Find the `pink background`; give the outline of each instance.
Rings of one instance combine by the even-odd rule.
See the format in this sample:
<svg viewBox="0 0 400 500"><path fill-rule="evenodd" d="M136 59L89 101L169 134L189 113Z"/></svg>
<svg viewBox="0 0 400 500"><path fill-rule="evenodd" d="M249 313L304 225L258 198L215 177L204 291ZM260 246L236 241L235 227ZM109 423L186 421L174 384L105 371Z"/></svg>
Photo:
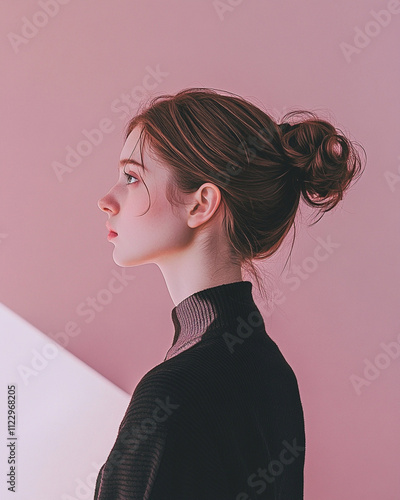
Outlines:
<svg viewBox="0 0 400 500"><path fill-rule="evenodd" d="M270 305L254 294L270 333L297 374L305 414L307 441L305 499L399 499L400 490L398 475L400 338L399 303L399 207L400 203L399 100L400 69L398 61L400 1L322 2L315 0L273 2L225 0L226 10L219 15L213 2L119 0L112 2L44 0L6 3L1 18L2 112L0 257L1 265L0 301L130 395L143 374L162 361L172 342L173 328L170 313L173 306L160 270L154 264L123 270L112 261L113 244L106 241L105 216L97 207L97 201L114 184L125 124L139 106L134 97L173 93L187 87L211 87L238 93L271 113L277 121L286 112L296 108L309 109L330 120L365 148L369 157L365 172L338 207L309 229L306 216L300 224L287 276L294 277L296 264L304 271L297 288L279 278L289 247L263 266L266 286L272 286L268 276L275 274L280 303ZM54 163L66 164L67 148L76 149L87 131L103 126L102 138L87 151L81 144L81 162L57 178ZM131 278L117 295L104 292L115 272ZM88 297L99 297L105 304L91 316L78 314ZM337 245L319 262L313 255L319 245L329 239ZM131 108L121 102L128 93L133 95ZM356 389L354 376L365 378L365 384ZM344 54L343 43L356 47L351 54ZM393 346L391 358L381 344ZM150 75L159 68L158 81Z"/></svg>

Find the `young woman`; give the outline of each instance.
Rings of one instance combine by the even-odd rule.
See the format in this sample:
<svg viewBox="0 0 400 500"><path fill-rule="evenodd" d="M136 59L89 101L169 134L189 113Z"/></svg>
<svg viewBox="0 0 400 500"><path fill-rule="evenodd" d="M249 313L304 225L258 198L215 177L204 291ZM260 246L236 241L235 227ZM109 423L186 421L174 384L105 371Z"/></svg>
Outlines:
<svg viewBox="0 0 400 500"><path fill-rule="evenodd" d="M171 312L176 334L164 361L145 374L136 387L119 429L115 443L97 478L95 500L244 500L253 499L302 500L305 441L303 413L296 377L276 344L267 334L262 316L253 299L251 282L242 279L242 270L251 271L261 292L261 283L253 261L271 256L277 251L294 222L300 199L324 213L338 204L349 184L361 174L361 161L355 146L331 124L308 112L289 112L279 126L267 113L238 96L221 94L212 89L186 89L174 95L159 96L129 122L120 160L118 181L97 204L108 216L109 239L114 245L114 261L120 266L134 266L152 262L159 266L175 306ZM289 125L288 118L298 120Z"/></svg>

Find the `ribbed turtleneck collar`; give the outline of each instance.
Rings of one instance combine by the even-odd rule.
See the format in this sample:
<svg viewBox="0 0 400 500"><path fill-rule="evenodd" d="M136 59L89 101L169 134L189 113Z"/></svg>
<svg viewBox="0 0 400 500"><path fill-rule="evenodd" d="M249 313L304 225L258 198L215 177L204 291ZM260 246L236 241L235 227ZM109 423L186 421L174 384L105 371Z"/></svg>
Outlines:
<svg viewBox="0 0 400 500"><path fill-rule="evenodd" d="M252 296L252 283L248 281L239 281L209 288L199 291L187 297L174 307L171 314L175 329L174 339L171 347L168 351L165 360L169 359L200 341L206 331L223 328L228 329L237 326L236 317L244 316L257 309Z"/></svg>

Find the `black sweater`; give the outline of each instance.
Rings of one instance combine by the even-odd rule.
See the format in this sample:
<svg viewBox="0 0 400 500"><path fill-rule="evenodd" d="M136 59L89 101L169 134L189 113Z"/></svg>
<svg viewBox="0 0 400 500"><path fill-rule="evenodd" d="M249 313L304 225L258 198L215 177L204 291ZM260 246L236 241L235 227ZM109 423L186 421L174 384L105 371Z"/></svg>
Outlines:
<svg viewBox="0 0 400 500"><path fill-rule="evenodd" d="M303 499L303 476L305 449L304 420L296 377L275 343L266 333L263 318L252 297L252 282L240 281L206 289L195 293L181 301L172 311L175 333L172 346L163 361L144 375L136 387L121 423L115 443L97 478L94 500L246 500L253 499L296 500Z"/></svg>

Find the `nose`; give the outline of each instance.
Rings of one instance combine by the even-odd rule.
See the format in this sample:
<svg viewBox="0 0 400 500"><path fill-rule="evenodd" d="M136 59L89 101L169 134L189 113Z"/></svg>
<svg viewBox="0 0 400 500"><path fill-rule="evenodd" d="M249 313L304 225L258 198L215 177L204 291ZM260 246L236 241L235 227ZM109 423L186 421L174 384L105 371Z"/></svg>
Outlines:
<svg viewBox="0 0 400 500"><path fill-rule="evenodd" d="M98 200L97 204L100 210L101 210L107 213L112 213L113 211L113 205L110 196L110 192L107 193L107 194Z"/></svg>
<svg viewBox="0 0 400 500"><path fill-rule="evenodd" d="M104 211L108 210L106 208L106 206L104 202L104 198L102 198L98 200L97 204L100 210Z"/></svg>

